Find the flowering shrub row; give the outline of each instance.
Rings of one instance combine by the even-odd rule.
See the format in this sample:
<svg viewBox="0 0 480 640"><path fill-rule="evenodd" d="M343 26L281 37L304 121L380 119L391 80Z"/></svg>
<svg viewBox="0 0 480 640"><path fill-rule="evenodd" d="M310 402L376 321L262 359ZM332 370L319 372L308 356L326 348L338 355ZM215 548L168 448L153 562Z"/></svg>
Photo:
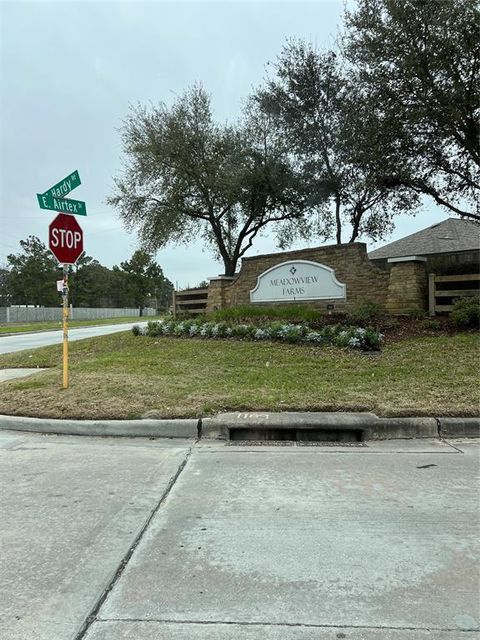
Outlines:
<svg viewBox="0 0 480 640"><path fill-rule="evenodd" d="M364 350L379 350L383 335L372 329L338 325L328 325L318 330L313 330L304 324L300 325L280 322L273 322L258 324L232 324L225 322L202 322L198 320L165 320L163 321L150 321L144 329L134 325L132 330L135 335L192 337L211 338L230 338L256 340L276 340L291 343L311 343L321 345L331 344L340 347L346 347Z"/></svg>

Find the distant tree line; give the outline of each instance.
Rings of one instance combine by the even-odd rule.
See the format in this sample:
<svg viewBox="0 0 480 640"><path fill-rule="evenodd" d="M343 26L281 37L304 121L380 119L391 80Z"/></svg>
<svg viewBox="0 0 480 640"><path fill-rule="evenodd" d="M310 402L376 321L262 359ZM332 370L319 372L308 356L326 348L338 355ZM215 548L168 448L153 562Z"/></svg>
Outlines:
<svg viewBox="0 0 480 640"><path fill-rule="evenodd" d="M69 281L69 302L76 307L104 307L137 308L142 309L149 306L163 311L171 304L173 285L164 275L162 269L146 251L136 250L130 259L110 269L102 265L92 257L84 255L79 258L76 265L70 268ZM56 281L61 279L62 275L56 260L42 241L35 236L30 236L25 240L20 241L21 252L7 256L7 265L0 269L0 306L19 305L58 306L62 299L56 288Z"/></svg>
<svg viewBox="0 0 480 640"><path fill-rule="evenodd" d="M357 0L355 7L345 13L343 31L334 50L320 51L300 39L287 42L262 84L246 100L241 118L231 125L215 122L208 93L198 84L186 90L172 106L133 106L124 123L122 133L125 168L109 201L116 208L128 229L137 231L144 250L153 252L168 243L187 243L199 237L223 263L225 275L233 276L243 255L266 228L275 230L279 247L287 247L296 239L353 242L361 238L383 239L392 231L397 214L417 212L423 196L430 198L450 213L480 221L480 15L478 0Z"/></svg>

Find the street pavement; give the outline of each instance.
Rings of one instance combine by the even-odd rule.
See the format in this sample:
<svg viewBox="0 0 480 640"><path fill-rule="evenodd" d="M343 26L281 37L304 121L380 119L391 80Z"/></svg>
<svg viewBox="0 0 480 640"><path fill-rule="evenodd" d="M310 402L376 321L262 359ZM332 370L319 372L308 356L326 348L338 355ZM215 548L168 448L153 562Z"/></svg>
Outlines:
<svg viewBox="0 0 480 640"><path fill-rule="evenodd" d="M63 342L63 331L61 330L33 333L20 333L16 335L6 335L0 336L0 354L2 354L14 352L57 344ZM68 335L69 341L73 341L88 338L106 335L117 332L130 330L135 325L146 326L147 322L138 322L106 325L91 327L85 327L69 329Z"/></svg>
<svg viewBox="0 0 480 640"><path fill-rule="evenodd" d="M247 446L211 441L73 437L2 432L0 436L2 562L0 596L0 637L12 640L355 640L479 640L479 441L423 440L369 442L367 446Z"/></svg>

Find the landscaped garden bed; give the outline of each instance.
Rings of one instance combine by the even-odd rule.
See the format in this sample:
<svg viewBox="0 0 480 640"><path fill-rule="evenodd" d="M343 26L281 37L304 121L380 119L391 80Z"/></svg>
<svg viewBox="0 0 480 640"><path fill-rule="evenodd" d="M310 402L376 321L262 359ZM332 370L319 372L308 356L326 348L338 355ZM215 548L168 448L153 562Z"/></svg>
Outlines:
<svg viewBox="0 0 480 640"><path fill-rule="evenodd" d="M276 341L290 343L309 343L319 345L326 345L370 351L379 350L383 335L371 328L336 325L326 325L318 329L314 329L305 323L297 324L278 321L258 323L253 321L248 324L222 321L218 322L195 320L173 320L167 319L156 322L148 322L147 327L142 328L137 325L133 327L132 331L136 336L143 335L152 337L167 336L194 338L227 339L263 341Z"/></svg>

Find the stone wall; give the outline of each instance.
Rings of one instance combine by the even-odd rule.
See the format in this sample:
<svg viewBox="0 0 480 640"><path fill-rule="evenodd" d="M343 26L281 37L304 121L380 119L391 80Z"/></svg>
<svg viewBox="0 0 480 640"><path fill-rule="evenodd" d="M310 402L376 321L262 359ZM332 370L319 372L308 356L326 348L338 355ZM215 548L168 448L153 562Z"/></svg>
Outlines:
<svg viewBox="0 0 480 640"><path fill-rule="evenodd" d="M222 309L231 305L230 301L231 299L230 289L235 278L224 276L220 276L215 278L210 278L207 302L207 313L218 309Z"/></svg>
<svg viewBox="0 0 480 640"><path fill-rule="evenodd" d="M365 243L352 243L354 244L336 245L243 258L240 272L234 279L218 278L211 279L208 294L207 312L220 308L250 303L250 291L255 288L258 275L272 267L289 260L306 260L319 263L334 269L337 280L346 285L346 300L323 300L301 303L325 309L332 304L335 311L345 311L367 300L375 302L385 308L387 304L389 273L372 265L367 256Z"/></svg>
<svg viewBox="0 0 480 640"><path fill-rule="evenodd" d="M388 287L388 293L386 305L386 310L393 315L399 315L417 311L422 312L426 311L428 307L428 279L424 260L392 262Z"/></svg>

